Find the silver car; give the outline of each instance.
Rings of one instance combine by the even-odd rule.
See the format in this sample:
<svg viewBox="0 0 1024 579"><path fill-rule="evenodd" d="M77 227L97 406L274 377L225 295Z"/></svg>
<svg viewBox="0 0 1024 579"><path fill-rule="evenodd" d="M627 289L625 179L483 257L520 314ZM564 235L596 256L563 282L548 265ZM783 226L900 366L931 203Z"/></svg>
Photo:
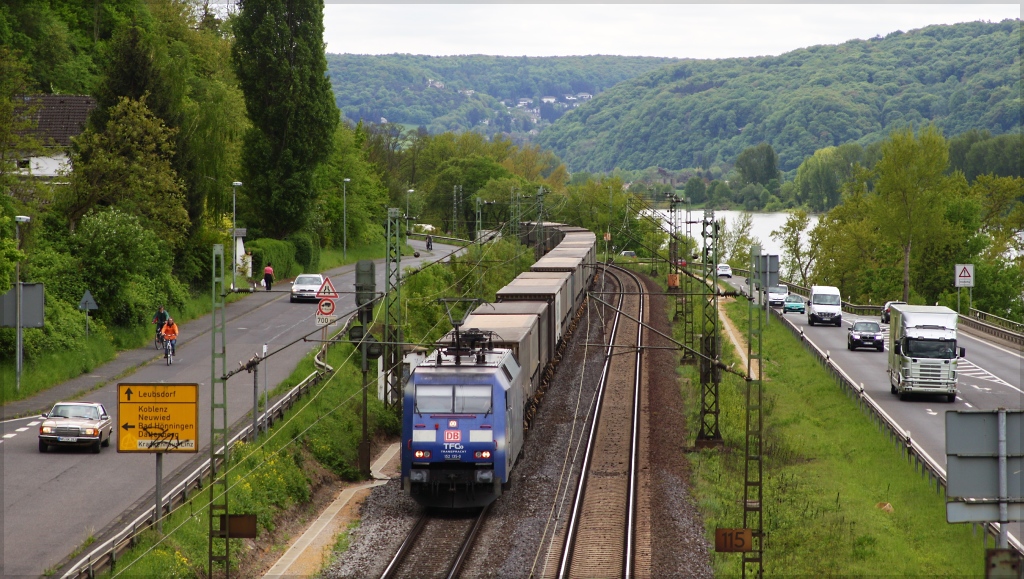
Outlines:
<svg viewBox="0 0 1024 579"><path fill-rule="evenodd" d="M89 448L95 453L99 453L101 446L109 446L112 432L112 420L102 404L90 402L57 402L49 412L41 415L44 421L40 424L38 438L39 452L46 452L49 446L84 446Z"/></svg>
<svg viewBox="0 0 1024 579"><path fill-rule="evenodd" d="M316 295L323 283L323 276L319 274L301 274L291 283L291 289L290 300L292 303L300 301L319 301Z"/></svg>

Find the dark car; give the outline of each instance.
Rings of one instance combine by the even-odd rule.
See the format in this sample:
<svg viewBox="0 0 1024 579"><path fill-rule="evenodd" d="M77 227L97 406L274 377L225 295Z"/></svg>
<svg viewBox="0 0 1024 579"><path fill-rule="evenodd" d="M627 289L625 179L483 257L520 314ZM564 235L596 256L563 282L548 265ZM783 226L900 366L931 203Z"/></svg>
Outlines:
<svg viewBox="0 0 1024 579"><path fill-rule="evenodd" d="M904 304L907 302L901 301L887 301L883 306L880 319L882 323L889 323L890 319L890 306L893 304Z"/></svg>
<svg viewBox="0 0 1024 579"><path fill-rule="evenodd" d="M848 340L848 350L854 350L860 347L873 347L879 351L883 351L884 347L883 335L879 324L875 322L867 322L861 321L856 323L849 329Z"/></svg>
<svg viewBox="0 0 1024 579"><path fill-rule="evenodd" d="M99 453L101 446L109 446L112 432L112 420L102 404L90 402L57 402L49 412L41 415L44 420L40 425L38 438L39 452L46 452L49 446L84 446L89 448L95 453Z"/></svg>

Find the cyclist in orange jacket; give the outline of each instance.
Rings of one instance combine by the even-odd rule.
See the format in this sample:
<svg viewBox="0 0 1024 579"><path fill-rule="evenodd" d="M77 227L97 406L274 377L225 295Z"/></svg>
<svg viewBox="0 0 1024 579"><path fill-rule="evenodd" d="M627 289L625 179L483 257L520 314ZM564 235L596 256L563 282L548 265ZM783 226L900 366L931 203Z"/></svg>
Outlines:
<svg viewBox="0 0 1024 579"><path fill-rule="evenodd" d="M172 355L176 355L176 342L179 332L178 327L173 319L169 317L166 322L161 331L164 340L170 342L172 347Z"/></svg>

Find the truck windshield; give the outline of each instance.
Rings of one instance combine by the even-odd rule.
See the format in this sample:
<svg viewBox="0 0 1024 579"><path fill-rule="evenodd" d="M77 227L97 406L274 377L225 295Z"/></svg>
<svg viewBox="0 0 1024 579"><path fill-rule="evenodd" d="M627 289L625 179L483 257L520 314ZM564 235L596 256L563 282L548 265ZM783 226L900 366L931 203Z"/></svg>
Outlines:
<svg viewBox="0 0 1024 579"><path fill-rule="evenodd" d="M813 304L822 305L841 305L841 299L839 295L835 294L815 294L813 298Z"/></svg>
<svg viewBox="0 0 1024 579"><path fill-rule="evenodd" d="M904 355L912 357L935 359L951 359L955 358L956 348L956 341L950 341L915 339L907 338L904 342Z"/></svg>

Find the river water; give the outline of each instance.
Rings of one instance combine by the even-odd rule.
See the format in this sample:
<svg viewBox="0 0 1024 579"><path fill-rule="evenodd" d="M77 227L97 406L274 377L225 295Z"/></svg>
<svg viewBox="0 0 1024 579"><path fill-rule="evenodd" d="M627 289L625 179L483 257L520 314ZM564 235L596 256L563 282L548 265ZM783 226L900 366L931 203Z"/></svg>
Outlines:
<svg viewBox="0 0 1024 579"><path fill-rule="evenodd" d="M776 254L781 256L782 252L780 244L771 237L771 232L782 227L789 216L787 212L769 213L762 213L755 212L751 213L752 219L751 234L761 245L763 254ZM726 219L726 227L731 229L735 227L738 220L744 212L729 210L717 210L714 214L716 220ZM703 209L690 211L690 220L700 222L703 218ZM691 234L695 237L699 237L701 229L700 224L691 224ZM668 211L659 210L655 211L668 226L669 224ZM818 221L819 215L809 215L808 232ZM682 218L685 219L685 211Z"/></svg>

